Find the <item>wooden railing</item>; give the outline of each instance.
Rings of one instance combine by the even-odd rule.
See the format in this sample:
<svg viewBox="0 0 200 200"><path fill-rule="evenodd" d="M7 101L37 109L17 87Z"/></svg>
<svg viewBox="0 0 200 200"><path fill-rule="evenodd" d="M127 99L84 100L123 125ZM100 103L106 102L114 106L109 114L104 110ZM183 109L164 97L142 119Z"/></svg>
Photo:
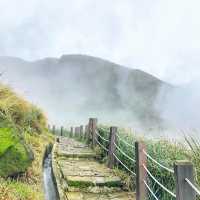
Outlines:
<svg viewBox="0 0 200 200"><path fill-rule="evenodd" d="M194 168L192 163L188 161L175 161L173 169L168 168L160 163L154 158L149 155L143 142L137 141L133 144L131 144L121 138L118 134L117 127L110 127L109 139L104 138L98 133L97 126L97 118L90 118L88 123L84 128L82 125L78 127L71 127L69 135L71 137L81 138L86 140L90 144L93 149L98 145L107 153L108 159L108 167L113 168L117 162L128 172L135 176L136 180L136 200L148 200L148 192L155 200L159 199L153 191L153 189L148 185L147 178L150 178L167 193L171 196L171 199L180 200L196 200L199 195L200 197L200 191L195 184L194 172ZM175 183L176 187L175 192L171 191L157 180L152 174L149 170L147 164L147 160L149 160L164 170L168 171L175 179ZM117 144L120 139L126 145L134 149L135 153L135 159L132 158L123 151ZM118 158L116 152L117 150L133 163L135 167L135 171L130 170L127 165L123 163L123 161ZM99 139L106 141L109 145L107 147L100 143ZM56 130L55 126L53 126L52 131L55 135ZM63 128L61 126L60 135L63 136Z"/></svg>

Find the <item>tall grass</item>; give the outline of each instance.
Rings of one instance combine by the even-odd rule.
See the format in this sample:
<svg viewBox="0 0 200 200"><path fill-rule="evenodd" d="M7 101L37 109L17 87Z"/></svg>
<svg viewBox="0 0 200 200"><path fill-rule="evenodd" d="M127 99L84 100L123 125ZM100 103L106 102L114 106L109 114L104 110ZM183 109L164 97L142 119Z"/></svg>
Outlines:
<svg viewBox="0 0 200 200"><path fill-rule="evenodd" d="M148 154L152 157L158 162L168 168L173 169L175 161L180 160L187 160L192 162L195 168L195 172L196 186L200 185L200 140L194 137L190 136L185 137L186 144L168 140L166 139L161 139L157 140L138 137L132 133L127 132L127 130L123 129L118 130L117 144L123 152L124 152L130 157L135 160L135 150L134 146L136 141L142 141L146 146L146 150ZM152 161L148 159L147 164L148 169L151 173L158 181L175 194L176 194L175 187L175 183L174 174L160 167ZM135 177L129 172L118 162L116 164L116 171L124 180L126 185L126 189L135 190ZM158 199L167 200L174 200L174 197L173 197L165 191L156 183L149 177L147 179L148 184L155 194ZM98 136L98 140L104 147L109 148L109 131L110 133L109 127L101 125L98 128L98 133L104 138L108 141L108 142L99 137ZM116 155L131 171L135 172L136 167L134 162L130 160L117 150ZM107 152L100 147L97 147L96 150L99 154L102 161L107 161ZM149 192L148 200L153 200L155 199ZM124 140L127 143L131 144L132 146L126 144L121 140ZM70 135L68 132L68 136ZM75 138L80 139L81 138Z"/></svg>
<svg viewBox="0 0 200 200"><path fill-rule="evenodd" d="M54 137L47 132L47 120L45 116L41 110L27 101L18 95L10 88L4 85L0 84L0 128L2 131L7 130L13 130L14 137L18 138L20 142L30 148L34 154L34 159L31 164L21 176L18 176L17 179L10 178L6 179L0 178L0 200L40 200L44 199L42 183L42 160L46 145L53 141ZM4 141L0 139L0 146L4 146L1 144L8 146L12 145L13 141L13 137L7 137L6 142L4 137ZM0 148L0 154L4 150ZM3 133L6 134L6 132Z"/></svg>
<svg viewBox="0 0 200 200"><path fill-rule="evenodd" d="M44 128L47 124L47 121L45 116L41 110L34 105L33 105L16 94L12 89L7 86L0 84L0 127L3 127L8 126L16 129L20 132L24 132L25 131L41 133Z"/></svg>
<svg viewBox="0 0 200 200"><path fill-rule="evenodd" d="M125 130L122 129L118 131L119 137L129 143L133 145L133 148L127 145L118 138L117 143L120 148L131 158L135 159L135 154L134 145L135 141L141 141L146 144L147 152L155 159L160 163L169 168L173 170L173 165L176 160L189 160L193 162L196 168L197 178L198 184L200 180L200 143L193 139L194 138L187 139L187 141L191 150L188 149L184 144L178 143L173 143L167 140L152 140L144 138L140 138L135 135L127 133ZM148 160L147 165L148 169L157 180L174 193L175 193L175 184L174 175L169 172L158 166L150 160ZM148 178L148 183L158 198L158 199L169 200L175 199L167 193L156 183L150 178ZM134 163L123 155L123 154L117 151L117 155L120 160L130 169L135 172L136 167ZM109 137L109 128L101 125L98 129L99 134L108 140ZM117 165L117 169L123 170L127 173L129 172L119 163ZM133 181L132 185L130 182L126 185L134 186L135 177L130 178L126 180ZM106 147L108 147L107 143L99 137L99 141ZM107 153L102 150L101 153L102 157L106 157ZM150 194L149 195L149 199L154 199ZM133 189L131 186L129 189Z"/></svg>
<svg viewBox="0 0 200 200"><path fill-rule="evenodd" d="M197 184L200 185L200 142L198 138L189 136L188 138L186 135L185 139L190 149L190 158L192 161L195 167L195 171L196 179Z"/></svg>

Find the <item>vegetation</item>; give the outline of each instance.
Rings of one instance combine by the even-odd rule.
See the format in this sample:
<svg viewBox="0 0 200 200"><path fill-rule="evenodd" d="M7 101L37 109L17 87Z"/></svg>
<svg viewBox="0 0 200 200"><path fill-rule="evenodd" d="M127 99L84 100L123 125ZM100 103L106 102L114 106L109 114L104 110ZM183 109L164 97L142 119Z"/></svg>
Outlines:
<svg viewBox="0 0 200 200"><path fill-rule="evenodd" d="M121 129L118 133L117 143L121 150L127 154L131 158L135 159L134 144L135 141L143 141L146 145L147 150L148 154L155 158L158 162L171 169L173 169L173 165L176 160L187 160L192 161L196 169L196 178L197 184L200 184L200 143L195 139L191 137L186 139L188 146L178 143L173 143L167 140L152 140L144 138L140 138L137 136L129 133L125 130ZM175 182L173 174L161 168L154 163L148 159L148 169L156 179L174 193L175 193ZM124 180L126 184L128 189L133 189L135 186L134 182L135 178L132 174L127 175L127 171L119 163L116 167L116 171ZM148 183L155 193L158 199L172 200L173 198L168 194L150 178L147 179ZM135 173L135 164L126 157L121 153L117 150L117 157L130 169ZM100 135L107 139L109 138L109 131L108 127L101 126L97 129ZM101 157L106 161L107 152L101 149ZM108 148L108 143L100 138L98 138L101 144ZM119 139L119 137L125 141L126 142L133 145L133 147L129 146ZM154 199L150 194L149 195L149 199ZM123 170L126 173L122 173Z"/></svg>
<svg viewBox="0 0 200 200"><path fill-rule="evenodd" d="M16 137L14 130L9 128L1 128L0 131L0 139L1 137L0 148L0 175L1 177L5 177L12 176L20 172L24 172L31 163L33 159L33 153L28 150L26 145L25 145L21 142L19 137Z"/></svg>
<svg viewBox="0 0 200 200"><path fill-rule="evenodd" d="M26 101L15 93L12 89L4 85L0 84L0 195L0 200L39 200L44 199L44 196L42 186L42 162L45 148L49 143L53 142L53 137L47 132L46 117L40 109Z"/></svg>
<svg viewBox="0 0 200 200"><path fill-rule="evenodd" d="M185 139L190 148L191 152L190 153L191 159L195 166L196 171L197 183L199 186L200 184L200 143L199 139L198 139L194 137L186 137Z"/></svg>

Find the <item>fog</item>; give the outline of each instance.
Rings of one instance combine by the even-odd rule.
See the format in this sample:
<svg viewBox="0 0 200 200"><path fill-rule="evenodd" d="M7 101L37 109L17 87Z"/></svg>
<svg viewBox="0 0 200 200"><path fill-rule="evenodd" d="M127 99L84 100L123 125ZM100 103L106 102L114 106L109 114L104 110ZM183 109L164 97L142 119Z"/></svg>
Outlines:
<svg viewBox="0 0 200 200"><path fill-rule="evenodd" d="M43 109L49 119L49 123L53 124L69 126L74 125L86 124L89 117L98 117L99 123L104 124L121 126L119 127L131 128L135 131L150 135L162 136L169 133L175 137L174 131L180 130L177 135L182 134L181 130L191 130L200 128L198 123L199 115L198 109L200 97L198 93L198 83L187 84L183 86L177 86L171 85L141 71L134 70L103 60L97 58L79 55L70 55L59 58L50 58L34 62L28 62L20 59L0 57L0 70L4 72L1 78L2 82L8 84L12 87L19 93L29 100Z"/></svg>
<svg viewBox="0 0 200 200"><path fill-rule="evenodd" d="M200 114L198 108L200 104L199 83L200 82L191 82L193 83L176 88L170 92L164 102L164 107L158 109L163 110L161 114L164 120L165 118L171 126L179 128L183 130L186 129L200 128L200 122L199 124Z"/></svg>
<svg viewBox="0 0 200 200"><path fill-rule="evenodd" d="M136 91L134 86L140 86L139 82L136 79L135 84L131 84L132 78L132 70L97 58L77 55L78 56L66 56L59 59L47 59L35 62L28 62L12 58L6 58L2 57L0 60L0 70L5 73L1 78L2 82L7 83L19 93L35 104L41 107L46 113L49 119L50 123L63 124L87 123L88 117L98 117L100 123L114 124L119 125L135 125L139 123L134 112L134 106L140 99L142 102L142 93ZM137 111L144 112L145 109ZM153 92L152 96L156 96ZM147 93L146 95L152 95Z"/></svg>
<svg viewBox="0 0 200 200"><path fill-rule="evenodd" d="M185 129L199 128L199 114L198 110L200 99L199 95L200 77L200 59L199 55L200 49L200 15L199 10L200 2L196 0L171 0L167 1L155 0L126 0L122 1L116 0L107 1L79 0L74 1L64 0L55 1L39 0L0 0L0 7L1 16L0 21L0 56L14 56L30 61L34 61L47 57L59 58L62 54L85 54L109 60L132 69L139 69L151 74L175 87L166 93L166 86L161 86L157 92L153 104L150 100L150 105L165 122L162 127ZM50 59L49 70L55 76L46 75L41 64L34 68L32 62L25 63L21 61L15 67L10 63L11 67L0 62L0 70L6 73L1 77L3 82L8 83L16 90L32 102L43 108L51 122L73 124L76 118L77 123L86 123L86 116L99 116L101 122L115 123L121 126L142 127L144 123L132 114L138 110L130 110L139 102L139 108L143 108L143 100L133 97L138 95L136 90L133 90L132 85L128 86L129 72L120 71L119 78L111 87L115 94L108 97L108 84L101 85L111 77L101 73L102 79L92 83L100 92L91 92L88 86L90 78L87 72L75 72L76 68L69 71L53 70L53 63L57 63L57 59ZM111 102L115 102L116 94L120 100L113 106ZM94 105L90 105L89 98L94 98ZM111 117L112 110L117 111ZM84 114L80 115L85 105ZM80 78L85 75L85 80ZM74 72L80 76L74 76ZM70 116L65 115L70 112Z"/></svg>
<svg viewBox="0 0 200 200"><path fill-rule="evenodd" d="M86 54L104 58L123 65L134 68L138 68L154 75L168 82L179 84L186 83L199 78L200 72L199 66L200 62L199 54L200 50L200 42L199 38L200 32L200 15L199 10L200 2L197 0L170 0L166 1L158 0L123 0L125 1L113 0L108 1L78 0L74 1L64 0L53 1L45 0L0 0L0 11L1 15L0 24L0 55L15 56L29 60L35 60L39 58L50 57L59 57L64 54Z"/></svg>

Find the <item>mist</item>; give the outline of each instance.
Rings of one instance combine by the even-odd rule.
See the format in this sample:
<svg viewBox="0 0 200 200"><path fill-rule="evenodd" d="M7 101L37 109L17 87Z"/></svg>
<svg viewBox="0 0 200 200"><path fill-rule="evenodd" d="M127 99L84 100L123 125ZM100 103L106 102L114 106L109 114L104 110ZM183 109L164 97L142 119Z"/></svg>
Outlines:
<svg viewBox="0 0 200 200"><path fill-rule="evenodd" d="M0 21L0 56L13 56L22 58L28 60L35 60L46 57L59 57L64 54L85 54L103 58L128 67L141 69L165 81L175 84L184 84L200 78L200 70L199 66L200 62L199 54L200 50L200 42L199 38L200 32L199 12L198 8L200 4L199 0L176 0L162 1L144 0L106 1L79 0L75 1L63 0L56 1L38 0L1 0L0 5L1 18Z"/></svg>
<svg viewBox="0 0 200 200"><path fill-rule="evenodd" d="M160 85L165 83L148 74L138 70L133 70L98 58L81 55L67 55L57 59L50 58L33 62L28 62L17 58L3 57L0 58L0 70L4 73L2 77L2 81L8 84L29 100L43 108L49 118L50 122L59 124L64 123L82 123L90 117L98 117L101 123L112 123L120 125L130 125L139 126L139 120L144 119L143 127L149 121L156 122L158 118L151 107L159 89ZM148 84L152 82L152 87ZM148 119L152 116L151 120Z"/></svg>
<svg viewBox="0 0 200 200"><path fill-rule="evenodd" d="M97 117L100 124L109 125L115 125L120 127L129 128L135 133L142 134L146 136L155 137L181 138L186 134L193 134L198 135L199 125L198 120L200 116L198 109L200 100L200 96L198 92L199 86L199 81L179 86L167 83L149 74L137 69L132 69L112 63L108 61L94 57L82 55L66 55L59 58L48 58L32 62L10 57L0 57L0 71L4 73L1 77L1 81L11 86L14 90L39 107L45 112L50 124L63 125L67 127L88 123L88 117Z"/></svg>
<svg viewBox="0 0 200 200"><path fill-rule="evenodd" d="M162 117L166 122L166 126L170 126L176 128L183 129L181 130L188 129L199 129L200 127L199 118L200 120L200 113L198 109L200 105L199 82L200 81L195 81L197 82L192 82L189 84L180 86L173 89L167 96L167 97L164 102L164 106L163 108L159 107L158 109L160 110ZM158 103L157 105L161 104L159 102L155 102ZM162 93L162 90L160 90L160 93Z"/></svg>
<svg viewBox="0 0 200 200"><path fill-rule="evenodd" d="M48 117L50 123L65 124L86 123L88 117L98 117L100 122L141 129L145 128L147 132L151 129L198 129L199 125L198 121L200 116L198 110L200 99L198 92L200 88L200 59L199 55L200 49L200 23L199 19L200 15L198 8L200 4L198 0L185 1L187 0L151 1L144 0L106 1L78 0L73 2L66 0L52 1L42 0L1 0L0 5L1 18L0 23L0 54L1 58L0 67L1 72L5 72L1 78L2 82L8 84L29 100L43 109ZM106 64L100 61L90 63L78 61L74 64L63 64L61 56L70 54L89 55L111 61ZM141 73L132 72L133 68L146 72L149 76L145 76ZM93 80L92 75L97 74ZM117 64L113 69L113 63ZM102 70L95 66L101 66Z"/></svg>

